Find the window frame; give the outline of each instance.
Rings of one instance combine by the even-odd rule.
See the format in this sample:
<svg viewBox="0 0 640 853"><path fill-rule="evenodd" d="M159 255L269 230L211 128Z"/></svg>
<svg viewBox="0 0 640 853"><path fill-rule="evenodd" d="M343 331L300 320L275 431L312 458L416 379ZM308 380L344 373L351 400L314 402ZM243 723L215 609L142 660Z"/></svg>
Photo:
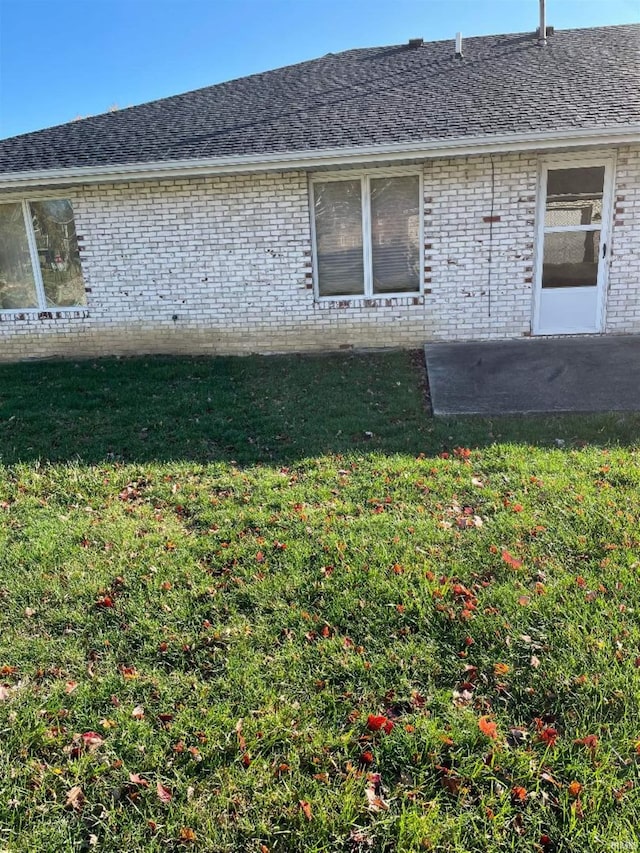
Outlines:
<svg viewBox="0 0 640 853"><path fill-rule="evenodd" d="M425 273L424 268L424 175L422 167L398 167L396 168L380 168L318 172L309 176L309 201L311 228L313 286L315 302L337 302L367 300L380 300L423 297ZM418 196L419 218L418 229L419 251L419 290L373 293L373 277L371 215L371 180L376 178L395 177L415 177L418 176ZM362 293L341 295L337 294L321 295L318 268L315 213L315 184L339 181L351 181L360 179L361 186L363 255L364 277Z"/></svg>
<svg viewBox="0 0 640 853"><path fill-rule="evenodd" d="M46 312L50 313L86 311L88 307L86 299L84 305L64 306L48 306L42 275L31 211L29 206L31 202L42 202L62 199L68 201L73 211L75 224L75 212L72 199L67 194L57 193L37 193L26 198L13 196L9 194L0 198L0 204L20 204L25 225L38 305L34 307L18 308L0 308L0 314L4 315L39 314ZM85 283L85 297L86 295L86 281Z"/></svg>

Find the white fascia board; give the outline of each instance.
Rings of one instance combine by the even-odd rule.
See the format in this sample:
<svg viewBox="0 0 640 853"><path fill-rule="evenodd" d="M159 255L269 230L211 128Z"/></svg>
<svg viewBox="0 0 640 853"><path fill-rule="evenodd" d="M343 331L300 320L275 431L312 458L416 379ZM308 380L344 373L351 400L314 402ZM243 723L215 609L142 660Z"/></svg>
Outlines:
<svg viewBox="0 0 640 853"><path fill-rule="evenodd" d="M543 149L547 151L574 147L618 145L640 141L640 125L627 125L601 129L581 129L472 137L461 137L443 140L278 153L153 162L103 166L37 170L0 174L0 189L17 189L44 185L64 186L89 183L103 183L220 174L302 170L360 164L441 158L492 153L503 153Z"/></svg>

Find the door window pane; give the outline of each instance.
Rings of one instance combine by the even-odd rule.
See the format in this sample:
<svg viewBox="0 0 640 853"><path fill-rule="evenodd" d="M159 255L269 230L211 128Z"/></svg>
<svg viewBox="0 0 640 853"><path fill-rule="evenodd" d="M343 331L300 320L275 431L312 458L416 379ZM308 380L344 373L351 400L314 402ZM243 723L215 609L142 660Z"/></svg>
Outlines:
<svg viewBox="0 0 640 853"><path fill-rule="evenodd" d="M364 291L364 279L361 181L357 179L314 184L314 205L319 292L320 296L362 295Z"/></svg>
<svg viewBox="0 0 640 853"><path fill-rule="evenodd" d="M47 307L82 306L86 304L86 298L72 208L70 202L64 198L30 203L33 224Z"/></svg>
<svg viewBox="0 0 640 853"><path fill-rule="evenodd" d="M602 221L602 204L605 166L548 170L545 223L547 227L597 224Z"/></svg>
<svg viewBox="0 0 640 853"><path fill-rule="evenodd" d="M586 231L552 232L544 235L543 271L542 288L596 286L597 280L600 240L600 230Z"/></svg>
<svg viewBox="0 0 640 853"><path fill-rule="evenodd" d="M4 204L0 205L0 309L25 309L38 307L36 289L22 205L18 203Z"/></svg>
<svg viewBox="0 0 640 853"><path fill-rule="evenodd" d="M420 277L419 224L419 180L417 176L395 178L377 178L370 181L371 203L371 239L373 274L373 294L395 292L418 292Z"/></svg>

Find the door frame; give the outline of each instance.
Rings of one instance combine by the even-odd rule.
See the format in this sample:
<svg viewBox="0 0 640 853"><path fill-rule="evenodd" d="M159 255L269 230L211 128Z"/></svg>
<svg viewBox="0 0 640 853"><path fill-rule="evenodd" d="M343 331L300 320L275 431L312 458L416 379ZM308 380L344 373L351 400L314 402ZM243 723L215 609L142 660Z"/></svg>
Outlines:
<svg viewBox="0 0 640 853"><path fill-rule="evenodd" d="M610 263L613 216L613 206L615 182L616 152L611 151L600 156L585 152L544 157L540 158L537 185L534 250L532 311L531 328L533 335L598 334L604 332L606 316L606 300L608 289L608 276ZM605 166L603 192L602 217L600 232L600 244L597 289L597 304L596 329L592 332L561 332L551 333L540 330L539 323L542 282L544 242L544 229L547 189L547 176L550 169L559 168L579 168L591 166ZM602 258L602 249L606 244L606 256Z"/></svg>

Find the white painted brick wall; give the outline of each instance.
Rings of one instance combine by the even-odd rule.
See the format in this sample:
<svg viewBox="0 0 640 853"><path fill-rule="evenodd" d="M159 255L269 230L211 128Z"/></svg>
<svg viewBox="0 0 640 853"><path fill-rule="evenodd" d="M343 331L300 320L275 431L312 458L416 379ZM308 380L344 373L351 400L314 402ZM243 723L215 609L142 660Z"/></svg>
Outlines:
<svg viewBox="0 0 640 853"><path fill-rule="evenodd" d="M302 171L79 187L66 192L74 207L88 294L87 310L51 316L0 314L0 358L7 360L36 357L160 352L187 353L238 353L318 350L345 347L415 347L429 340L518 338L530 333L537 158L534 154L493 155L493 182L491 157L480 156L424 162L426 295L416 298L315 302L311 282L311 256L307 177ZM612 247L607 332L640 332L640 145L619 150L616 192L618 209ZM492 211L498 222L486 222Z"/></svg>
<svg viewBox="0 0 640 853"><path fill-rule="evenodd" d="M640 334L640 145L621 147L617 155L614 222L612 232L606 318L606 331L613 333L629 333Z"/></svg>

